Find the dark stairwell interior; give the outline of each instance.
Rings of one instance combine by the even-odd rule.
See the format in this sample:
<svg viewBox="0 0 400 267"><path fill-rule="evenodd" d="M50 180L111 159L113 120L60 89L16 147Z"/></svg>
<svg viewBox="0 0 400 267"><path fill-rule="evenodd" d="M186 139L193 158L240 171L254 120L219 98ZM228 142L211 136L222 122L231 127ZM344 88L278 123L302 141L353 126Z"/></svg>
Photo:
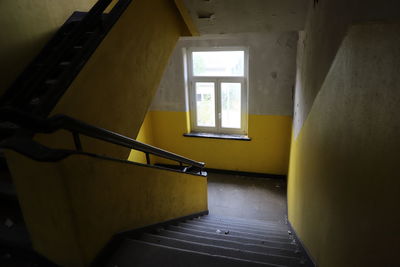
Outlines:
<svg viewBox="0 0 400 267"><path fill-rule="evenodd" d="M288 6L274 0L236 3L226 9L227 1L99 0L91 11L74 13L64 25L58 23L59 30L39 54L18 77L8 77L16 82L4 89L0 104L0 202L0 266L7 266L350 266L399 266L397 235L393 230L400 222L396 211L399 194L397 172L399 121L399 46L398 1L388 1L384 6L373 0L287 1ZM198 47L247 47L250 55L248 135L241 140L215 140L190 137L185 69L187 50ZM181 37L201 33L200 37ZM4 7L18 6L7 2Z"/></svg>
<svg viewBox="0 0 400 267"><path fill-rule="evenodd" d="M314 266L312 262L308 257L287 221L286 198L286 185L285 180L249 177L238 175L218 174L210 173L208 177L208 200L209 214L176 220L126 233L124 238L110 258L106 266L164 266L307 266Z"/></svg>

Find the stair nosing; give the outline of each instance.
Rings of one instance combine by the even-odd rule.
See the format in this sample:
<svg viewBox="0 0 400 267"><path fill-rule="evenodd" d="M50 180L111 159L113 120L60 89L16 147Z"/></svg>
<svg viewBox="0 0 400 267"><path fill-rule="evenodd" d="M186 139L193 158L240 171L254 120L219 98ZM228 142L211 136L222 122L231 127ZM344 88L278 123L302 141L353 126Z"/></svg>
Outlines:
<svg viewBox="0 0 400 267"><path fill-rule="evenodd" d="M255 237L255 235L241 232L243 233L233 231L229 231L229 234L226 234L226 236L230 235L233 236L240 237L243 235L250 235L250 237L255 239L258 240L266 241L270 241L270 240L268 236L264 236L256 235L260 238ZM192 228L190 226L184 225L186 226L178 225L173 225L171 226L176 226L184 228L184 229L200 231L205 233L209 233L214 234L214 232L208 232L204 230ZM284 241L277 241L273 240L270 242L276 242L285 244L290 243L292 239L291 240L288 236L287 241L287 242L283 240ZM261 238L265 238L267 240L259 239ZM272 238L274 238L273 236Z"/></svg>
<svg viewBox="0 0 400 267"><path fill-rule="evenodd" d="M208 234L218 236L224 236L229 238L230 237L246 239L251 240L258 242L266 242L278 244L283 245L294 246L294 244L290 243L279 242L275 241L264 240L253 238L249 238L236 236L230 235L222 235L214 233L210 233L202 231L195 230L184 228L184 230L186 230L198 232L201 234ZM178 226L170 226L166 229L172 229L169 227L180 227ZM176 232L178 232L177 230Z"/></svg>
<svg viewBox="0 0 400 267"><path fill-rule="evenodd" d="M254 237L264 238L269 239L278 239L283 241L281 242L287 242L285 241L291 242L292 239L290 235L279 237L274 236L262 235L246 232L239 231L235 230L225 229L228 230L230 234L248 235ZM187 223L182 223L182 222L177 225L188 229L199 229L197 228L195 227L204 228L204 231L207 230L212 231L214 230L210 227L194 226ZM224 230L223 227L220 227L220 228ZM202 229L200 229L198 230L203 231Z"/></svg>
<svg viewBox="0 0 400 267"><path fill-rule="evenodd" d="M143 243L152 246L161 247L163 248L175 250L187 252L194 253L206 256L224 258L224 259L240 261L240 262L244 262L258 264L266 266L275 267L285 267L284 265L270 264L262 262L248 260L237 258L226 256L201 252L185 249L175 248L168 246L161 245L147 242L135 239L127 239L126 241L134 242L139 243Z"/></svg>
<svg viewBox="0 0 400 267"><path fill-rule="evenodd" d="M241 242L233 240L229 240L223 239L214 238L198 235L182 232L168 230L167 228L160 233L158 234L162 236L162 232L165 232L173 234L178 233L180 234L189 236L194 237L204 238L204 239L220 241L238 244L246 246L246 245L255 246L262 248L270 249L281 250L294 253L294 251L290 249L286 248L274 247L266 245L260 244L256 244Z"/></svg>
<svg viewBox="0 0 400 267"><path fill-rule="evenodd" d="M277 222L271 223L273 222L266 222L264 223L256 222L253 220L241 220L231 219L233 220L225 219L221 219L214 217L210 217L206 216L208 217L202 217L198 219L204 221L209 221L231 223L241 224L257 226L262 227L266 227L270 226L274 227L278 227L283 226L288 224L282 224Z"/></svg>
<svg viewBox="0 0 400 267"><path fill-rule="evenodd" d="M146 234L156 238L159 237L177 241L180 242L188 243L202 246L219 248L222 249L224 249L232 251L240 252L252 254L257 254L267 256L276 257L285 259L296 260L300 259L301 258L281 255L271 254L264 253L247 250L238 249L227 247L202 243L191 241L185 240L169 237L162 236L154 234L146 233Z"/></svg>
<svg viewBox="0 0 400 267"><path fill-rule="evenodd" d="M199 227L212 229L213 228L220 228L233 231L242 233L255 235L264 236L270 236L276 238L280 238L284 239L286 238L290 238L290 236L287 231L282 231L282 233L276 233L276 231L271 230L270 232L266 232L258 231L250 229L242 228L233 226L219 225L207 225L197 224L197 222L194 222L194 224L191 224L191 222L182 222L179 224L183 223L186 225L194 226Z"/></svg>
<svg viewBox="0 0 400 267"><path fill-rule="evenodd" d="M257 229L270 229L283 230L283 231L288 227L287 224L283 224L267 225L256 225L247 223L235 222L221 221L206 219L200 218L202 219L198 219L199 221L206 222L214 223L227 224L240 226L256 228Z"/></svg>
<svg viewBox="0 0 400 267"><path fill-rule="evenodd" d="M193 221L205 223L216 224L228 224L234 226L242 227L246 227L251 228L256 230L259 229L275 230L284 231L288 228L288 225L286 224L282 224L268 225L264 226L256 225L241 223L234 222L220 221L213 220L202 218L194 218Z"/></svg>

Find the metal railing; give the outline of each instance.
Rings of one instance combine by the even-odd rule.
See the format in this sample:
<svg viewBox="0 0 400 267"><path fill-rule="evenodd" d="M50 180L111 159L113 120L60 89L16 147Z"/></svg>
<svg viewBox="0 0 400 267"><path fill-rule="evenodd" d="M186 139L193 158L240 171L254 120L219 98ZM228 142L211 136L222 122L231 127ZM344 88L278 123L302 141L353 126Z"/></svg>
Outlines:
<svg viewBox="0 0 400 267"><path fill-rule="evenodd" d="M11 149L37 160L46 161L56 161L74 154L85 154L96 155L89 152L84 152L80 139L80 135L82 135L131 149L140 151L146 154L147 164L153 166L150 161L150 155L161 157L170 160L178 162L181 167L179 170L182 172L204 175L203 169L206 163L198 162L176 154L150 145L145 144L133 139L105 129L91 125L65 115L56 115L47 119L39 118L11 108L2 108L0 111L0 126L8 133L8 137L1 141L0 147ZM76 150L52 149L33 141L32 136L37 133L50 134L59 130L65 130L70 132L75 144ZM178 169L170 169L175 171Z"/></svg>
<svg viewBox="0 0 400 267"><path fill-rule="evenodd" d="M10 106L29 113L42 117L47 117L58 101L86 63L112 27L118 20L132 1L133 0L119 0L107 14L103 13L112 2L112 0L99 0L87 13L81 12L76 13L85 13L82 18L72 23L68 20L45 46L30 64L24 70L0 99L1 106Z"/></svg>

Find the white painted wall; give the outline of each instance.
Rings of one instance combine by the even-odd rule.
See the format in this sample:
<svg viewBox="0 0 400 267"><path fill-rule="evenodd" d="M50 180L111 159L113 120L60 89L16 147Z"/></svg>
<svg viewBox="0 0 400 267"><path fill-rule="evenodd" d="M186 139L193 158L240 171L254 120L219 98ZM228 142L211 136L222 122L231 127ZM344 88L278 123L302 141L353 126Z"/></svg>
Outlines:
<svg viewBox="0 0 400 267"><path fill-rule="evenodd" d="M275 32L273 33L257 33L212 37L208 37L182 38L178 43L171 57L150 110L173 111L183 111L187 110L185 104L185 88L183 58L183 49L191 47L211 47L234 46L244 46L249 48L249 113L259 115L292 115L293 111L293 107L292 94L295 82L296 60L297 40L298 36L297 32Z"/></svg>
<svg viewBox="0 0 400 267"><path fill-rule="evenodd" d="M207 34L218 34L256 32L289 31L303 30L304 28L309 0L210 0L206 1L202 0L184 0L184 3L190 14L192 19L202 35Z"/></svg>

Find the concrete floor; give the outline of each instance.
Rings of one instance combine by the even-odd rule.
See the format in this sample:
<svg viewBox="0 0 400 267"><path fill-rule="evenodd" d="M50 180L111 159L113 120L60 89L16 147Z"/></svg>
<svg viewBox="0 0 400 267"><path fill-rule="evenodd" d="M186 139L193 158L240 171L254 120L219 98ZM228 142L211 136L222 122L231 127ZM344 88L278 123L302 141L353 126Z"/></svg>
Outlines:
<svg viewBox="0 0 400 267"><path fill-rule="evenodd" d="M208 173L208 204L210 214L220 216L245 218L279 222L284 223L287 219L286 183L284 180L276 179L257 178L233 175L218 174Z"/></svg>

